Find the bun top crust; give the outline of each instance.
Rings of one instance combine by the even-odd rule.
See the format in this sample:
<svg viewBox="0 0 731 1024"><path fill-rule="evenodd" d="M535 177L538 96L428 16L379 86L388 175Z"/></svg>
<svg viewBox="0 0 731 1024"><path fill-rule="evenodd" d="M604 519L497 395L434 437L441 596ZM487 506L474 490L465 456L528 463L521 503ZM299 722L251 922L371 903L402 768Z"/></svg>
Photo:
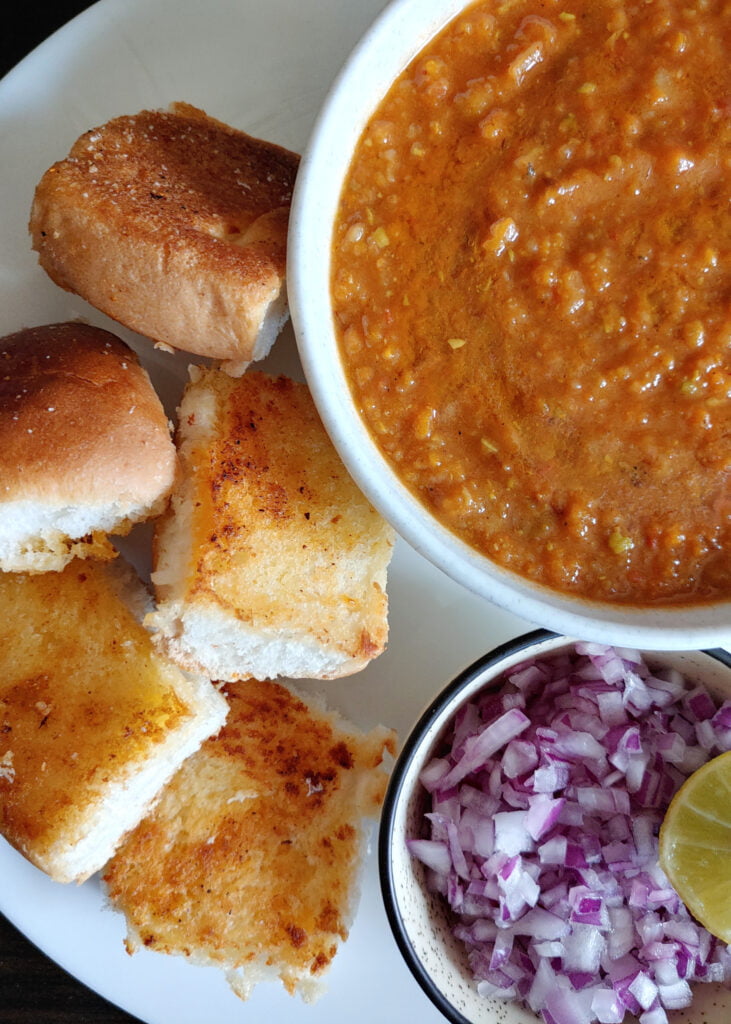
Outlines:
<svg viewBox="0 0 731 1024"><path fill-rule="evenodd" d="M168 494L175 477L176 455L163 407L135 352L109 331L81 323L66 322L25 329L0 339L0 502L26 500L55 504L151 506Z"/></svg>
<svg viewBox="0 0 731 1024"><path fill-rule="evenodd" d="M283 240L269 251L266 262L258 250L244 250L239 244L256 221L265 214L277 221L279 210L287 219L298 158L281 147L253 138L213 118L189 104L177 103L168 110L147 111L114 119L98 129L88 131L77 140L64 163L64 174L92 187L98 203L104 203L105 214L127 218L134 208L134 230L155 239L163 238L174 247L188 247L205 253L205 258L223 270L246 263L263 270L271 261L284 273L285 247ZM272 236L257 226L253 241ZM220 238L227 238L235 245L220 246Z"/></svg>
<svg viewBox="0 0 731 1024"><path fill-rule="evenodd" d="M290 204L299 157L290 151L230 127L189 104L175 103L167 110L148 110L114 119L80 136L66 158L51 166L36 187L29 228L41 265L57 285L76 293L119 322L162 345L229 362L241 371L250 360L264 356L286 316L286 245Z"/></svg>

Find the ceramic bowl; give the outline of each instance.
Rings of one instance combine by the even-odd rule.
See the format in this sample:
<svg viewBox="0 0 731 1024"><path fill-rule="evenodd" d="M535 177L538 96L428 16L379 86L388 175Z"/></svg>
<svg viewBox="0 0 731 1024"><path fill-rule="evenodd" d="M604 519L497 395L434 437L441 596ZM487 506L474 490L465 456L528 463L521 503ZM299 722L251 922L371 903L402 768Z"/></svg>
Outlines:
<svg viewBox="0 0 731 1024"><path fill-rule="evenodd" d="M684 608L630 608L565 596L515 575L481 555L440 524L397 478L371 437L352 400L334 329L330 298L330 258L332 230L344 178L363 127L396 76L423 47L464 5L464 0L397 0L389 5L356 47L332 86L307 145L297 179L291 215L288 255L288 288L292 319L304 372L325 425L350 472L365 494L410 545L464 586L527 621L569 635L651 649L694 649L718 645L731 638L731 602Z"/></svg>
<svg viewBox="0 0 731 1024"><path fill-rule="evenodd" d="M420 836L425 805L424 792L419 782L419 775L438 749L441 736L461 706L485 689L496 685L504 673L525 660L547 656L575 643L573 639L538 629L492 650L458 675L433 701L405 740L393 772L384 805L379 834L379 861L380 881L386 912L397 945L412 975L446 1019L456 1024L536 1024L536 1015L518 1004L479 996L460 943L452 936L450 912L443 898L426 890L424 869L407 851L406 838ZM723 650L690 652L649 652L645 655L650 666L664 665L676 667L687 679L705 684L713 693L731 696L731 656ZM714 984L695 985L693 1003L688 1010L669 1013L670 1024L724 1024L731 1019L731 992ZM628 1014L624 1024L635 1020Z"/></svg>

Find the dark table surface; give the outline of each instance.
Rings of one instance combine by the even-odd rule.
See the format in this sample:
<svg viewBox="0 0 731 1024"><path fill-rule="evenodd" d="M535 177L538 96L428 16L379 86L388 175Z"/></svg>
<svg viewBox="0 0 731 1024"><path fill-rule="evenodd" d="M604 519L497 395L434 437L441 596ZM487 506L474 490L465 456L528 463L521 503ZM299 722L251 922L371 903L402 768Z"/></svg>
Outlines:
<svg viewBox="0 0 731 1024"><path fill-rule="evenodd" d="M116 1008L73 979L62 969L43 955L0 915L0 1024L93 1024L135 1024L136 1019ZM89 0L54 0L50 4L45 0L22 5L0 34L0 77L4 75L28 53L59 27L90 5Z"/></svg>

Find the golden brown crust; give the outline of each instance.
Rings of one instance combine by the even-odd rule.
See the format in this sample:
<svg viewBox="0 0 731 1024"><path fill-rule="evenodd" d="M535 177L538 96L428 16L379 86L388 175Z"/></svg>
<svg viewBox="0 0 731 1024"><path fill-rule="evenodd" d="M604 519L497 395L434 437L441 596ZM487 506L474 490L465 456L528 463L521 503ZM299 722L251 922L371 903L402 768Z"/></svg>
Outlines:
<svg viewBox="0 0 731 1024"><path fill-rule="evenodd" d="M269 310L285 303L286 236L291 195L298 162L297 154L231 128L188 104L177 103L166 111L146 111L118 118L84 134L73 146L68 157L49 168L36 189L29 227L42 266L58 285L77 293L117 321L160 343L213 358L245 362L254 357L257 337Z"/></svg>
<svg viewBox="0 0 731 1024"><path fill-rule="evenodd" d="M149 509L167 495L174 480L176 456L169 425L160 401L135 352L113 334L85 323L67 322L23 329L0 340L0 502L30 501L55 505L128 503Z"/></svg>
<svg viewBox="0 0 731 1024"><path fill-rule="evenodd" d="M350 730L330 714L311 709L289 689L277 684L252 681L228 687L229 717L220 735L206 742L171 781L153 812L133 832L107 867L104 877L111 900L128 918L130 951L138 945L214 963L226 969L244 968L242 992L269 968L292 993L301 983L320 979L347 933L353 910L363 843L362 818L378 815L388 777L380 767L385 753L395 753L395 735L382 727L364 735Z"/></svg>
<svg viewBox="0 0 731 1024"><path fill-rule="evenodd" d="M124 831L138 822L153 796L179 764L174 745L184 743L203 704L179 671L155 652L134 608L144 597L143 588L130 569L119 560L114 562L74 562L58 573L22 574L0 572L0 833L37 866L59 881L81 880L104 864ZM158 758L170 759L169 768L155 766L160 779L150 792L136 786L141 772ZM210 725L195 746L214 729Z"/></svg>
<svg viewBox="0 0 731 1024"><path fill-rule="evenodd" d="M253 371L236 380L217 370L198 370L185 394L180 412L179 435L182 473L168 513L156 525L155 576L159 611L153 622L170 640L168 651L186 667L194 667L217 679L294 677L333 678L358 672L385 649L388 633L386 571L393 550L394 532L357 488L328 437L306 384ZM225 641L207 652L203 649L215 625L228 632L230 655L224 659Z"/></svg>

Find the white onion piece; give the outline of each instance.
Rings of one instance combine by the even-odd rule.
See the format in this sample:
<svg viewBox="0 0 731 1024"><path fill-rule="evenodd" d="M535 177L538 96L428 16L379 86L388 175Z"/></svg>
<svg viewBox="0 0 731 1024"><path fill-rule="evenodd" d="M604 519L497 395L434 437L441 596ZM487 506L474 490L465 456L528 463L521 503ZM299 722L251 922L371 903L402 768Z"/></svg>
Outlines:
<svg viewBox="0 0 731 1024"><path fill-rule="evenodd" d="M429 886L447 899L455 916L455 935L464 943L480 995L523 1001L548 1024L619 1024L631 1013L643 1024L668 1024L667 1012L690 1005L692 984L705 981L731 982L731 951L693 920L659 867L657 837L664 810L687 775L712 756L731 749L731 700L717 707L703 687L691 687L675 669L652 673L638 652L591 643L516 667L499 689L480 696L461 709L445 747L425 768L420 778L431 801L423 837L407 840L412 855L426 865Z"/></svg>

